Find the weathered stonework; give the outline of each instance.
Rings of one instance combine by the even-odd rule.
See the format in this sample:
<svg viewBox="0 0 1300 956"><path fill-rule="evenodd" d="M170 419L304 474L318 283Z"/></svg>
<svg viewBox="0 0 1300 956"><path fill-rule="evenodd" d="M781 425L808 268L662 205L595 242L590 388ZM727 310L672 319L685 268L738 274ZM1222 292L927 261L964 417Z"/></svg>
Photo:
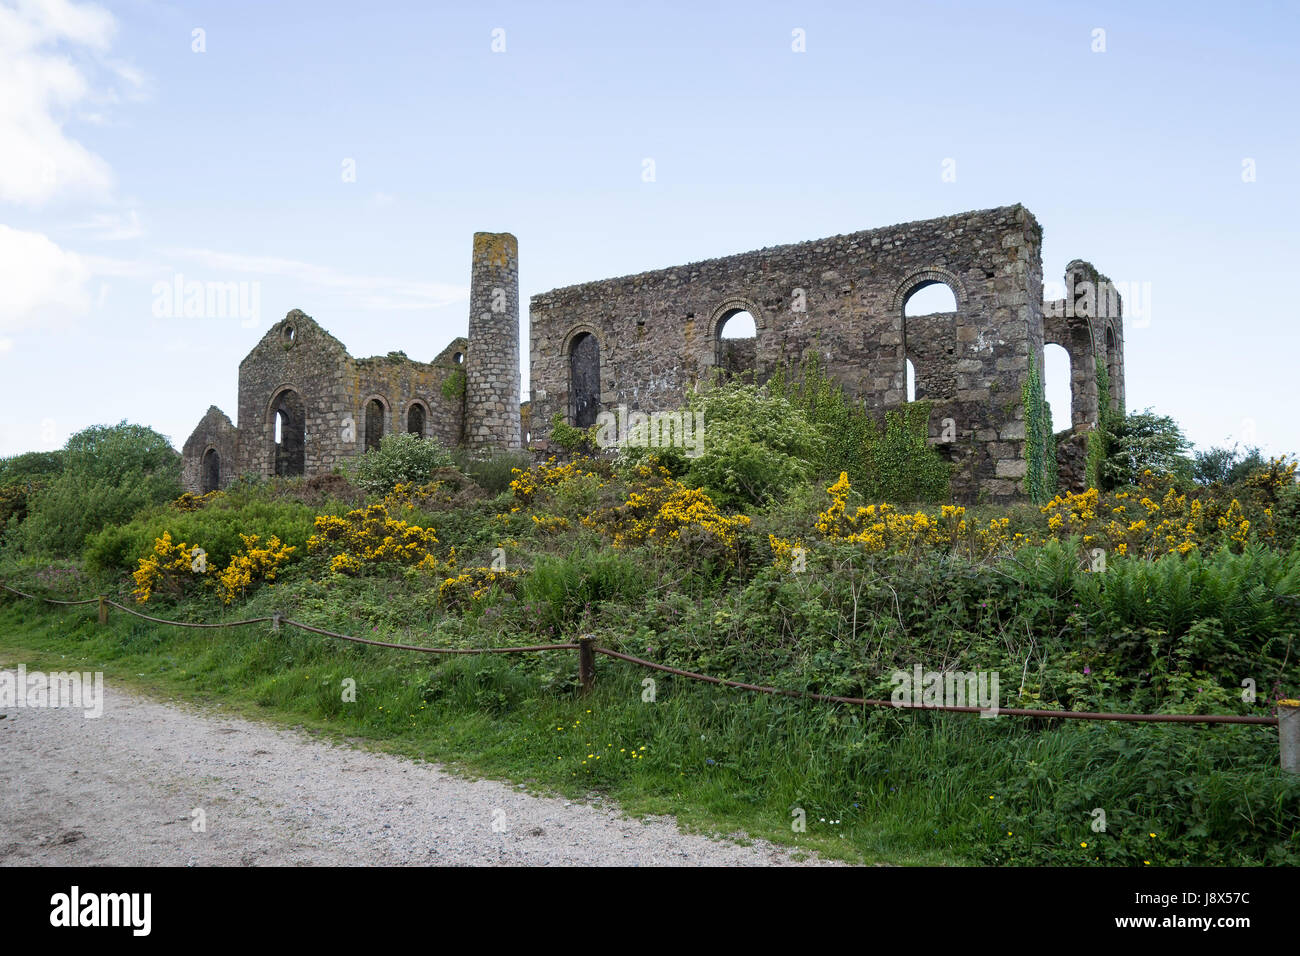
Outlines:
<svg viewBox="0 0 1300 956"><path fill-rule="evenodd" d="M521 432L518 312L517 240L509 234L475 233L471 275L470 338L457 338L429 363L414 361L401 352L354 360L342 344L302 311L294 310L272 327L239 366L238 429L214 405L204 417L183 449L183 481L186 489L196 493L223 487L242 474L265 477L326 474L377 444L385 433L411 431L449 446L466 444L477 451L519 448Z"/></svg>
<svg viewBox="0 0 1300 956"><path fill-rule="evenodd" d="M1004 501L1023 496L1025 430L1022 394L1031 356L1042 371L1044 336L1040 227L1030 212L1018 204L773 248L556 290L532 297L530 305L533 440L544 440L554 414L575 425L592 416L590 404L649 412L681 408L688 393L718 369L734 374L750 368L757 382L814 354L850 394L882 413L906 400L906 360L914 363L917 398L931 400L930 439L954 464L953 490L958 499ZM906 302L915 291L935 283L947 284L956 299L956 312L904 318ZM1123 395L1122 324L1117 314L1109 326L1113 397ZM757 331L753 341L720 339L721 325L740 310L752 314ZM1076 361L1073 385L1080 418L1087 418L1087 371ZM1047 342L1066 336L1055 324ZM1084 262L1070 264L1081 276Z"/></svg>
<svg viewBox="0 0 1300 956"><path fill-rule="evenodd" d="M953 491L960 500L1008 501L1022 496L1027 466L1023 392L1032 363L1042 374L1044 343L1062 344L1071 355L1072 421L1079 434L1097 423L1097 360L1109 368L1111 403L1121 408L1124 394L1123 327L1119 298L1091 264L1075 259L1066 269L1067 300L1042 303L1041 228L1031 213L1018 204L768 249L550 291L530 301L532 401L520 404L518 242L509 233L475 233L468 338L456 340L429 364L399 354L353 360L340 342L296 309L268 332L240 366L238 429L214 406L184 446L185 487L223 486L239 474L322 474L360 454L385 432L410 429L479 454L520 448L525 433L531 445L545 447L553 416L582 427L619 405L644 413L681 409L689 392L715 374L750 375L758 382L815 354L828 372L879 415L907 400L906 362L914 366L916 398L931 401L930 440L954 464ZM939 282L950 287L957 305L954 312L905 317L906 303L916 291ZM742 310L753 315L757 333L750 339L722 339L722 325Z"/></svg>
<svg viewBox="0 0 1300 956"><path fill-rule="evenodd" d="M215 406L211 406L183 447L182 454L182 479L185 489L200 494L225 487L230 481L238 464L238 431L227 416Z"/></svg>
<svg viewBox="0 0 1300 956"><path fill-rule="evenodd" d="M520 394L521 370L519 349L518 240L511 234L475 233L474 238L469 327L469 338L475 345L466 364L466 445L473 453L482 454L497 450L519 450L521 443Z"/></svg>

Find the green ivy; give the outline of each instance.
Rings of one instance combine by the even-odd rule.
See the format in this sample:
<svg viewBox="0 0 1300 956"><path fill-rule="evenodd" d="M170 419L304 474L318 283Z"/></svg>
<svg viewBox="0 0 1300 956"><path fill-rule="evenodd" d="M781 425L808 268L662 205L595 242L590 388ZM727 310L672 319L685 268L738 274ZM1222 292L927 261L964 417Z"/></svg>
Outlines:
<svg viewBox="0 0 1300 956"><path fill-rule="evenodd" d="M841 385L824 370L815 354L799 366L797 375L780 368L766 386L772 395L786 400L803 413L824 437L824 453L813 464L818 474L833 479L841 472L847 473L854 488L868 500L896 502L944 501L950 498L950 465L927 440L932 405L927 401L908 403L886 413L884 431L862 401L849 398Z"/></svg>
<svg viewBox="0 0 1300 956"><path fill-rule="evenodd" d="M466 392L466 375L462 369L455 369L443 381L441 390L444 397L451 400L464 399Z"/></svg>
<svg viewBox="0 0 1300 956"><path fill-rule="evenodd" d="M1108 369L1098 356L1095 361L1098 396L1098 424L1089 432L1087 440L1086 479L1089 487L1101 489L1101 465L1109 453L1110 435L1109 429L1112 416L1110 410Z"/></svg>
<svg viewBox="0 0 1300 956"><path fill-rule="evenodd" d="M595 434L598 426L593 426L589 429L585 430L577 428L566 423L559 413L552 416L550 440L571 453L593 454L596 448Z"/></svg>
<svg viewBox="0 0 1300 956"><path fill-rule="evenodd" d="M1055 440L1051 425L1050 406L1046 403L1043 381L1032 355L1030 356L1028 375L1022 389L1026 435L1025 444L1025 457L1027 468L1024 480L1024 488L1031 501L1041 504L1051 499L1056 492L1057 474Z"/></svg>
<svg viewBox="0 0 1300 956"><path fill-rule="evenodd" d="M871 500L895 502L934 502L947 500L950 496L950 466L927 441L931 406L929 401L922 400L906 404L886 413L883 434L871 420L867 438L868 481L863 493Z"/></svg>

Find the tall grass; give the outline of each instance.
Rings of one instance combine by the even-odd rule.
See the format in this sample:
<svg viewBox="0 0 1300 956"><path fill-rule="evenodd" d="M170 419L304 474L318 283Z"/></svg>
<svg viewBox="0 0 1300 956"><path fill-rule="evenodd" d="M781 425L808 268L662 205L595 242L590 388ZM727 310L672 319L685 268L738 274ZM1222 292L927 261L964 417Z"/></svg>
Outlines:
<svg viewBox="0 0 1300 956"><path fill-rule="evenodd" d="M557 652L533 669L502 658L434 659L256 627L210 632L172 630L114 613L107 627L96 626L93 611L51 610L0 598L0 649L9 663L21 658L62 668L90 664L108 672L110 682L130 680L186 698L220 697L238 710L377 742L383 747L572 795L606 794L635 812L674 813L690 825L766 838L860 860L897 863L1172 864L1300 863L1300 781L1279 771L1275 730L1255 727L1165 727L1061 723L858 709L749 694L655 674L652 702L642 669L601 658L595 692L583 698L555 676L573 674L577 655ZM343 678L356 680L356 702L342 699ZM621 569L588 578L626 584ZM1105 832L1092 829L1098 808L1106 814ZM806 833L791 828L802 817Z"/></svg>

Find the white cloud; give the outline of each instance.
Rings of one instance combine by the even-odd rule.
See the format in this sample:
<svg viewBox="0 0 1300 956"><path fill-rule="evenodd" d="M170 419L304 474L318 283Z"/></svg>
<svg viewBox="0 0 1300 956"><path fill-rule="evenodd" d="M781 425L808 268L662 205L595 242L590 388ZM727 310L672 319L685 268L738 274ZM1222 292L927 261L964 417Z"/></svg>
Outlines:
<svg viewBox="0 0 1300 956"><path fill-rule="evenodd" d="M59 317L68 312L83 312L91 302L86 287L92 273L89 265L75 253L62 249L43 234L17 230L0 224L0 330L11 329Z"/></svg>
<svg viewBox="0 0 1300 956"><path fill-rule="evenodd" d="M171 255L198 263L203 267L219 273L221 279L231 272L280 276L296 280L308 287L323 290L346 298L359 309L370 311L411 311L426 310L468 300L469 291L466 287L440 283L412 281L380 276L367 276L339 273L328 267L273 257L248 256L201 249L177 249L171 251Z"/></svg>
<svg viewBox="0 0 1300 956"><path fill-rule="evenodd" d="M64 52L72 47L82 63L88 59L135 91L143 85L142 75L127 64L102 62L117 27L111 13L96 5L65 0L17 0L16 6L0 5L0 122L0 200L36 206L69 194L105 195L113 183L109 164L64 132L63 120L83 105L115 101L118 95L112 88L93 88L81 66Z"/></svg>
<svg viewBox="0 0 1300 956"><path fill-rule="evenodd" d="M119 241L140 238L144 233L136 210L131 210L129 214L113 213L98 213L91 215L88 220L74 224L71 228L85 233L88 238L105 241Z"/></svg>
<svg viewBox="0 0 1300 956"><path fill-rule="evenodd" d="M13 340L5 338L0 338L0 358L3 358L7 354L13 350Z"/></svg>

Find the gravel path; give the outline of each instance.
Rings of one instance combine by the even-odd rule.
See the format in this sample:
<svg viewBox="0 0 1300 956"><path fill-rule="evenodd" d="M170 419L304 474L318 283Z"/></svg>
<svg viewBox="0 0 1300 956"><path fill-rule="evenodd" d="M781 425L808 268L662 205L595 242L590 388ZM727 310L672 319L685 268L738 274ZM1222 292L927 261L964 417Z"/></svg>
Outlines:
<svg viewBox="0 0 1300 956"><path fill-rule="evenodd" d="M0 730L0 865L793 865L790 851L764 843L742 846L681 833L671 818L627 819L614 807L536 797L506 783L468 780L402 757L341 747L301 733L146 699L108 686L103 717L89 720L73 709L5 708ZM193 809L204 810L206 830L193 831Z"/></svg>

